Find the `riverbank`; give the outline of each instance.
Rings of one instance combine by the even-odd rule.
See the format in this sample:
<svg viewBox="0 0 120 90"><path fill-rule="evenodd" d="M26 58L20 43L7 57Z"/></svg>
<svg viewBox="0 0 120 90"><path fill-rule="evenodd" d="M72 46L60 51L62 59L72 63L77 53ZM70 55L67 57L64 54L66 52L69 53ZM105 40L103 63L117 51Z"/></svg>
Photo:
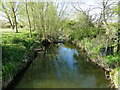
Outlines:
<svg viewBox="0 0 120 90"><path fill-rule="evenodd" d="M12 84L11 88L13 88L13 90L19 88L108 88L109 81L105 78L104 74L104 70L98 68L93 64L89 62L87 62L86 58L87 58L83 51L78 51L78 50L74 45L69 43L70 44L51 44L46 48L45 52L42 52L38 53L37 58L31 64L24 74L17 80ZM91 82L93 83L90 83Z"/></svg>
<svg viewBox="0 0 120 90"><path fill-rule="evenodd" d="M93 54L95 53L91 52L85 48L85 47L80 45L80 42L76 42L72 41L73 44L77 46L76 47L82 50L88 57L88 61L89 61L95 64L99 67L103 68L105 71L110 72L111 70L108 65L104 62L102 61L106 61L101 57ZM79 43L79 44L78 45L78 43ZM101 59L102 59L102 60L101 61Z"/></svg>
<svg viewBox="0 0 120 90"><path fill-rule="evenodd" d="M116 88L120 89L120 67L119 67L115 69L114 68L114 72L112 80L113 81Z"/></svg>
<svg viewBox="0 0 120 90"><path fill-rule="evenodd" d="M3 71L3 87L7 87L10 82L22 71L33 61L31 60L34 60L33 56L34 54L33 52L35 47L40 44L40 40L38 40L36 32L33 32L33 37L31 38L29 38L29 32L17 33L10 33L6 32L2 34L2 39L3 45L2 43L3 51L3 67L2 65ZM112 72L114 71L112 67L110 66L111 64L111 58L109 61L109 58L103 57L98 54L100 47L98 48L99 47L91 48L93 47L91 43L92 42L85 41L73 40L69 42L72 42L78 48L79 48L89 57L88 60L89 61L95 64L99 67L103 68L106 72L106 77L109 79L111 79L111 86L113 87L117 87L118 84L117 83L115 79L117 79L117 74L116 74ZM63 43L68 42L68 40L64 41L66 42L61 42ZM112 62L114 61L116 60L112 60ZM113 73L112 75L109 74ZM96 50L98 51L93 51ZM56 41L55 43L57 43ZM96 49L97 48L99 49Z"/></svg>
<svg viewBox="0 0 120 90"><path fill-rule="evenodd" d="M2 87L5 88L10 84L17 75L21 73L21 71L23 71L32 61L33 59L34 61L34 54L33 50L39 43L40 42L36 39L37 33L35 32L33 32L33 37L31 38L29 38L29 33L28 31L24 31L24 32L17 33L11 32L6 32L2 33L2 71L3 69L2 74Z"/></svg>
<svg viewBox="0 0 120 90"><path fill-rule="evenodd" d="M25 30L26 31L22 31L18 33L4 31L2 34L2 62L3 60L2 68L3 72L2 73L2 85L3 89L9 87L14 80L15 79L20 75L21 75L23 71L27 69L29 65L30 65L37 55L37 52L44 51L44 46L48 46L48 44L55 43L53 44L60 43L64 43L64 41L59 40L59 41L55 39L52 39L52 41L46 40L48 39L43 40L42 38L39 38L38 33L34 31L33 33L32 31L32 38L29 37L29 31Z"/></svg>
<svg viewBox="0 0 120 90"><path fill-rule="evenodd" d="M83 45L82 40L81 41L75 40L77 41L73 40L72 42L75 46L76 45L77 48L81 48L79 49L82 50L88 57L88 61L91 62L101 68L104 69L106 78L111 81L110 86L112 88L118 88L120 84L120 80L118 79L120 79L119 74L120 73L118 73L120 69L119 64L119 59L120 59L118 55L111 56L111 58L109 58L109 56L102 57L100 54L96 54L99 52L96 53L93 49L90 49L90 41L85 42L85 40ZM92 47L97 49L99 47ZM117 64L116 68L114 65L117 63ZM114 60L111 59L114 58ZM114 61L116 60L117 62ZM88 45L89 43L89 47ZM118 61L117 59L118 57Z"/></svg>

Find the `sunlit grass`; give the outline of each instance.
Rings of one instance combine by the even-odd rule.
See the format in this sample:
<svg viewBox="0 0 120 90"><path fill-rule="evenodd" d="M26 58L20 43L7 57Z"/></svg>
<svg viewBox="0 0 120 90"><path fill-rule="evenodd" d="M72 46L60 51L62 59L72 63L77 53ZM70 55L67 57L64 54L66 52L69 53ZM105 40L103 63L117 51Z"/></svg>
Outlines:
<svg viewBox="0 0 120 90"><path fill-rule="evenodd" d="M5 78L9 78L9 76L13 75L13 72L18 70L20 67L21 69L20 64L21 66L23 62L22 61L24 58L25 53L29 52L29 50L33 48L36 44L37 43L38 43L36 39L36 32L33 32L33 37L31 38L29 38L29 32L26 30L21 30L21 33L9 32L10 31L2 33L2 50L3 48L2 55L2 62L3 60L2 64L3 63L2 67L3 73L3 81Z"/></svg>

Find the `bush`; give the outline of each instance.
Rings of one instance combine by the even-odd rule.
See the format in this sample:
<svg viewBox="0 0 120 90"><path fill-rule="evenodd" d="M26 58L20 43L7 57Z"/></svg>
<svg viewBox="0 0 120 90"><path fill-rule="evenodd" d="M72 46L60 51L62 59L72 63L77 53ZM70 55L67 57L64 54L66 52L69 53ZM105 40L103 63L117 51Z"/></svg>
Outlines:
<svg viewBox="0 0 120 90"><path fill-rule="evenodd" d="M106 56L106 58L108 62L108 64L110 64L120 62L120 54L116 54L112 55Z"/></svg>
<svg viewBox="0 0 120 90"><path fill-rule="evenodd" d="M88 37L92 39L93 38L97 36L98 32L97 28L93 27L83 27L85 28L80 28L79 30L79 28L74 30L71 34L70 37L73 41L75 39L79 40L83 40L83 39Z"/></svg>

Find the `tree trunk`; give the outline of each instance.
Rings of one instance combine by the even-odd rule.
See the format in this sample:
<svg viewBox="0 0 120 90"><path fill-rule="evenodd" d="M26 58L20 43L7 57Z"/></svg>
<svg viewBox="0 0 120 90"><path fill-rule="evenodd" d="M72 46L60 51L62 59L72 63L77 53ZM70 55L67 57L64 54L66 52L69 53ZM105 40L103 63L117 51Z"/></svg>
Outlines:
<svg viewBox="0 0 120 90"><path fill-rule="evenodd" d="M11 27L13 31L15 27L15 26L13 24Z"/></svg>
<svg viewBox="0 0 120 90"><path fill-rule="evenodd" d="M35 16L33 12L34 12L33 7L34 6L31 6L32 16L33 28L34 31L36 29L35 20Z"/></svg>
<svg viewBox="0 0 120 90"><path fill-rule="evenodd" d="M15 30L14 29L14 22L12 22L12 20L9 15L9 13L5 7L3 3L2 4L2 8L3 8L8 20L11 27L11 29Z"/></svg>
<svg viewBox="0 0 120 90"><path fill-rule="evenodd" d="M118 53L120 53L120 0L118 3L118 44L117 47L118 45L117 52Z"/></svg>
<svg viewBox="0 0 120 90"><path fill-rule="evenodd" d="M15 23L16 33L18 33L17 21L16 16L17 15L14 15ZM15 14L15 13L14 12L14 14Z"/></svg>
<svg viewBox="0 0 120 90"><path fill-rule="evenodd" d="M26 11L28 19L30 32L30 37L32 37L32 32L31 27L31 23L28 11L27 2L26 2L25 6L26 4Z"/></svg>
<svg viewBox="0 0 120 90"><path fill-rule="evenodd" d="M102 5L102 14L104 23L108 28L108 23L107 22L105 13L106 11L105 12L106 8L105 1L103 0Z"/></svg>
<svg viewBox="0 0 120 90"><path fill-rule="evenodd" d="M13 3L11 5L13 14L14 20L15 25L16 33L18 33L17 20L15 9L14 2L10 2Z"/></svg>

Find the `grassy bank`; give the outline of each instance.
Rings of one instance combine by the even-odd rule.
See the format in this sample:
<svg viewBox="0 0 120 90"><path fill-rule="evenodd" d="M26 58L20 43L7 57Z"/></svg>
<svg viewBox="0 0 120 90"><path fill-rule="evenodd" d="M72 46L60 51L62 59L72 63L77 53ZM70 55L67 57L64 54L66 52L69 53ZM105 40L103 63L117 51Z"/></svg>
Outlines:
<svg viewBox="0 0 120 90"><path fill-rule="evenodd" d="M72 25L70 21L69 23L67 24L71 26L69 27L70 31L72 31L69 36L69 41L73 43L79 48L80 48L86 53L89 58L89 61L93 62L95 64L100 67L101 67L107 71L112 71L112 74L114 71L114 73L116 77L115 71L116 73L118 71L120 64L120 53L118 51L119 49L118 44L119 46L118 39L118 35L117 37L118 33L117 24L115 23L110 23L108 24L109 28L108 28L105 26L97 27L95 26L91 23L85 22L85 20L82 21L82 22L72 22ZM115 77L113 76L110 77L112 81L115 81L113 77ZM77 23L80 25L78 27ZM118 69L116 69L117 67Z"/></svg>
<svg viewBox="0 0 120 90"><path fill-rule="evenodd" d="M26 61L26 57L27 55L29 58L33 58L30 55L28 56L28 53L32 53L33 52L33 48L38 45L40 41L42 41L43 40L38 40L38 37L41 37L36 35L38 35L37 32L33 32L32 34L32 38L29 37L29 33L26 29L25 31L21 31L20 33L8 32L3 32L2 37L2 41L3 53L2 51L3 65L2 67L3 71L3 83L4 83L10 79L12 79L15 74L23 67L25 62L28 62ZM118 87L118 72L120 64L120 56L119 52L118 55L115 50L114 53L109 55L101 55L100 49L107 46L105 45L108 45L109 47L108 43L104 43L106 42L106 34L105 36L103 32L100 36L99 33L98 35L97 28L91 27L89 28L85 28L84 30L86 30L83 34L82 32L83 30L80 31L78 29L77 34L75 31L71 33L69 37L67 38L63 38L67 41L68 40L73 43L78 47L82 49L87 54L91 61L98 65L98 66L103 68L107 71L111 71L112 70L114 72L109 73L111 77L110 78L112 82L113 83L114 83L115 87ZM87 31L91 30L93 30L92 31L86 34ZM110 44L111 45L109 46L113 45L115 46L114 42ZM111 84L112 87L114 85L112 84ZM116 46L114 49L116 50Z"/></svg>
<svg viewBox="0 0 120 90"><path fill-rule="evenodd" d="M120 85L119 79L120 79L119 75L120 76L118 72L120 69L120 53L116 53L116 48L115 46L113 54L105 55L101 55L100 49L104 47L105 47L105 36L101 35L97 35L95 38L91 38L89 37L81 39L76 39L76 38L72 40L72 44L73 42L77 47L81 48L85 53L86 51L86 53L91 61L100 67L102 67L102 68L106 70L104 71L111 71L109 74L110 77L108 78L111 79L111 85L109 86L114 87L115 87L117 88L119 84Z"/></svg>
<svg viewBox="0 0 120 90"><path fill-rule="evenodd" d="M3 32L2 37L2 71L3 69L2 73L3 85L4 87L4 83L5 85L7 81L8 83L10 79L11 80L17 73L25 64L28 61L25 61L29 58L27 57L31 58L33 57L29 56L28 56L30 52L32 54L33 53L32 50L35 46L38 46L36 45L40 43L39 42L36 37L37 37L37 33L35 32L33 32L33 37L31 38L29 38L29 32L25 30L26 31L24 31L20 33L7 32Z"/></svg>
<svg viewBox="0 0 120 90"><path fill-rule="evenodd" d="M116 88L120 88L120 67L119 67L115 69L114 70L113 78L112 79Z"/></svg>

